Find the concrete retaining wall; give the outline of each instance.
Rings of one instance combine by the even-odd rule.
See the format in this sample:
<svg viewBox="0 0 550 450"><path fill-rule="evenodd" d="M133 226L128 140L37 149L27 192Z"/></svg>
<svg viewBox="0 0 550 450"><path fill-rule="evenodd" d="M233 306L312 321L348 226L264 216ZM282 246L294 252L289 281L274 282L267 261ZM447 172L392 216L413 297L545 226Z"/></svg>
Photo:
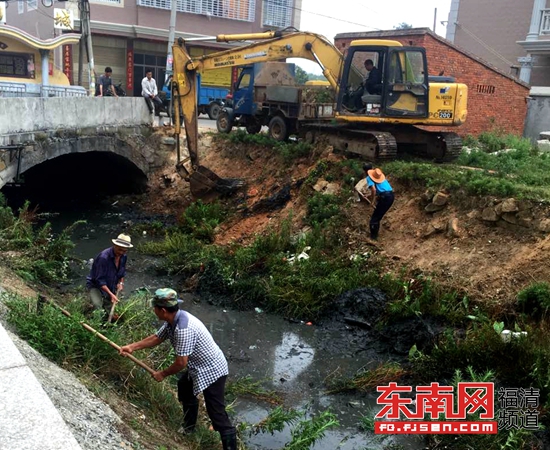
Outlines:
<svg viewBox="0 0 550 450"><path fill-rule="evenodd" d="M152 125L152 117L148 110L144 99L140 97L125 97L121 98L105 97L70 97L48 98L23 98L0 98L0 136L31 133L39 131L99 127Z"/></svg>
<svg viewBox="0 0 550 450"><path fill-rule="evenodd" d="M524 137L531 139L532 143L539 139L540 132L550 131L550 88L546 87L532 87L530 93L528 100L528 107L524 131Z"/></svg>
<svg viewBox="0 0 550 450"><path fill-rule="evenodd" d="M0 449L39 450L81 450L80 446L34 375L21 354L17 349L0 323L0 353L2 357L0 361Z"/></svg>

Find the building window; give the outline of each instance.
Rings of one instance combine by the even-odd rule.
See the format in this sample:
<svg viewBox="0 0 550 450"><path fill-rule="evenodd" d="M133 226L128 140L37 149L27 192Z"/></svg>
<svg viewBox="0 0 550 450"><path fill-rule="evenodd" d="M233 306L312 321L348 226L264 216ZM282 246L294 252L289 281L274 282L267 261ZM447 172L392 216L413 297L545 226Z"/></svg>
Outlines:
<svg viewBox="0 0 550 450"><path fill-rule="evenodd" d="M23 78L35 78L34 57L32 54L2 52L0 55L0 76Z"/></svg>
<svg viewBox="0 0 550 450"><path fill-rule="evenodd" d="M142 6L165 9L171 9L171 1L169 0L138 0L138 6ZM179 9L179 4L178 6L178 11Z"/></svg>
<svg viewBox="0 0 550 450"><path fill-rule="evenodd" d="M23 14L25 11L24 4L24 0L18 0L18 14Z"/></svg>
<svg viewBox="0 0 550 450"><path fill-rule="evenodd" d="M253 22L255 18L255 0L177 0L177 10L180 12L220 17L221 18ZM171 0L138 0L138 5L141 6L165 9L171 9Z"/></svg>
<svg viewBox="0 0 550 450"><path fill-rule="evenodd" d="M293 8L293 4L292 0L264 0L263 17L263 26L284 28L292 25Z"/></svg>
<svg viewBox="0 0 550 450"><path fill-rule="evenodd" d="M116 5L120 5L122 4L122 0L92 0L89 2L94 3L111 4Z"/></svg>
<svg viewBox="0 0 550 450"><path fill-rule="evenodd" d="M36 10L38 6L37 1L38 0L27 0L27 11Z"/></svg>

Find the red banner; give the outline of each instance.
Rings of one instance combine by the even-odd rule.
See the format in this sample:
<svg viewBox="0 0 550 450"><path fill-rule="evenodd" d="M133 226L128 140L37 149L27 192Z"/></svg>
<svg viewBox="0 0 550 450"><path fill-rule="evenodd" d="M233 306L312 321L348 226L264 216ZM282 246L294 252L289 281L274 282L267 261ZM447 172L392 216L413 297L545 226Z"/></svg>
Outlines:
<svg viewBox="0 0 550 450"><path fill-rule="evenodd" d="M72 45L68 44L62 45L63 63L63 71L69 80L69 82L72 86L73 82L72 76L73 74L72 48Z"/></svg>
<svg viewBox="0 0 550 450"><path fill-rule="evenodd" d="M134 56L133 41L129 40L127 42L126 66L126 70L127 82L126 89L127 95L133 95L134 85Z"/></svg>
<svg viewBox="0 0 550 450"><path fill-rule="evenodd" d="M236 67L232 67L231 78L231 83L230 92L233 93L235 84L238 80L239 74L239 69Z"/></svg>

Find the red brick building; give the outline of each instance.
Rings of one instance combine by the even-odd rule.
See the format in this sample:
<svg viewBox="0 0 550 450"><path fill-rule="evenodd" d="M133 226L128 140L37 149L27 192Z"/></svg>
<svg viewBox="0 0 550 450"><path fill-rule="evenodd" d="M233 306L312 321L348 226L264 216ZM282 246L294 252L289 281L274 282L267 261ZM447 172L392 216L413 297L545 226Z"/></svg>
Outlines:
<svg viewBox="0 0 550 450"><path fill-rule="evenodd" d="M502 131L522 136L527 109L527 99L530 89L529 85L503 72L487 62L460 48L426 28L412 29L370 32L344 33L336 35L334 42L342 53L346 52L352 40L363 39L389 39L398 41L407 46L425 47L427 55L429 75L438 75L443 71L445 76L452 76L459 82L468 85L468 117L466 123L453 130L463 136L470 134L476 136L485 131Z"/></svg>

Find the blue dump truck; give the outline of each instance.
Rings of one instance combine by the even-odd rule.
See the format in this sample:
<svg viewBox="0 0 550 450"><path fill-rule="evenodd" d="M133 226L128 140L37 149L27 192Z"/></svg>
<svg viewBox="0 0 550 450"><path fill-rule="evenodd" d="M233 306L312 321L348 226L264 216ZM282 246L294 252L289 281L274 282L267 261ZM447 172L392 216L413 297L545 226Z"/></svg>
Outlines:
<svg viewBox="0 0 550 450"><path fill-rule="evenodd" d="M226 105L218 116L216 124L219 132L228 133L235 127L245 127L248 133L253 134L260 132L262 126L267 126L269 135L273 138L280 141L286 140L290 134L296 133L301 125L306 125L309 121L330 120L334 117L334 94L327 82L317 82L298 85L295 78L295 64L282 62L267 62L244 66L233 89L232 98L232 105Z"/></svg>
<svg viewBox="0 0 550 450"><path fill-rule="evenodd" d="M221 109L225 104L229 89L221 87L218 87L201 85L201 78L199 74L197 77L197 94L198 110L199 114L208 114L209 118L213 120L216 120ZM171 76L163 87L162 91L165 93L163 101L164 105L168 109L170 105L170 96L171 98L170 86Z"/></svg>

